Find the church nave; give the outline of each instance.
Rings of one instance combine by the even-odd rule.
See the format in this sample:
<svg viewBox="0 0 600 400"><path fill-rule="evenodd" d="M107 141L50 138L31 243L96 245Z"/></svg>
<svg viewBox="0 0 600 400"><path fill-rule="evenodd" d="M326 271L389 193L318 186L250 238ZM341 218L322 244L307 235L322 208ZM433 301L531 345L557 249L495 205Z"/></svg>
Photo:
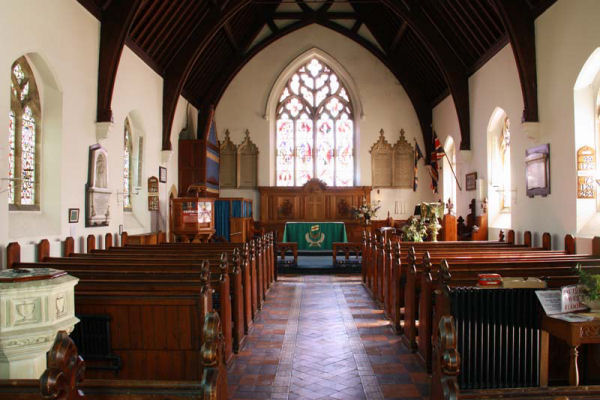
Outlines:
<svg viewBox="0 0 600 400"><path fill-rule="evenodd" d="M410 400L428 398L429 379L422 366L400 341L400 336L394 334L381 309L375 304L362 284L359 276L309 275L289 275L280 277L271 290L242 351L235 357L228 371L229 397L235 399L402 399Z"/></svg>

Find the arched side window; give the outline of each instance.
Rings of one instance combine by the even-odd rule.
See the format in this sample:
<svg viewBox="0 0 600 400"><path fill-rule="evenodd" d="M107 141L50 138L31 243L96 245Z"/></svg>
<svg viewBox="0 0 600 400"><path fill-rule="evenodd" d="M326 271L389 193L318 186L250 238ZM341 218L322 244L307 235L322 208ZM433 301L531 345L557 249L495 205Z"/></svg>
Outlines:
<svg viewBox="0 0 600 400"><path fill-rule="evenodd" d="M510 212L511 198L510 142L510 121L505 115L500 122L500 126L496 130L492 137L492 148L491 183L497 194L498 200L498 212Z"/></svg>
<svg viewBox="0 0 600 400"><path fill-rule="evenodd" d="M40 167L39 150L40 145L41 109L38 89L33 72L25 57L20 57L11 67L11 99L9 117L9 180L8 186L9 206L11 210L39 210Z"/></svg>
<svg viewBox="0 0 600 400"><path fill-rule="evenodd" d="M354 120L352 104L347 90L341 81L331 68L315 57L305 63L291 76L281 93L276 110L276 186L300 186L315 177L323 181L330 186L352 186L354 182Z"/></svg>
<svg viewBox="0 0 600 400"><path fill-rule="evenodd" d="M447 202L449 199L456 206L456 180L453 171L456 171L456 153L454 141L451 136L448 136L444 148L446 155L443 159L443 192L444 196L443 200Z"/></svg>
<svg viewBox="0 0 600 400"><path fill-rule="evenodd" d="M510 140L510 122L507 116L504 121L504 122L499 140L499 157L502 170L502 178L501 176L502 187L500 209L503 212L510 212L511 200L511 185Z"/></svg>
<svg viewBox="0 0 600 400"><path fill-rule="evenodd" d="M125 119L124 136L123 170L123 207L124 211L132 211L132 206L131 197L133 182L133 174L132 143L131 126L128 118Z"/></svg>

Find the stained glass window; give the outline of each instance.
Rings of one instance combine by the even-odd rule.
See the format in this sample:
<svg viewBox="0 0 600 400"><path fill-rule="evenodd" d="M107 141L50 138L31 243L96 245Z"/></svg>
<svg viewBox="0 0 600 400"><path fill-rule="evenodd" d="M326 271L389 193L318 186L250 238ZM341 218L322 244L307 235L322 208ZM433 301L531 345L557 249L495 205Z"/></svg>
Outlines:
<svg viewBox="0 0 600 400"><path fill-rule="evenodd" d="M500 146L499 146L502 169L502 188L500 209L506 212L510 211L511 201L511 189L510 148L510 121L506 116L503 126L500 138Z"/></svg>
<svg viewBox="0 0 600 400"><path fill-rule="evenodd" d="M39 209L39 157L38 150L40 139L40 104L38 90L32 70L25 58L21 57L13 65L11 71L11 108L9 114L9 174L8 193L10 209Z"/></svg>
<svg viewBox="0 0 600 400"><path fill-rule="evenodd" d="M131 129L128 117L125 121L124 135L123 178L123 206L124 210L128 211L132 211L131 194L131 189L133 180L132 173L133 170L132 165L132 144Z"/></svg>
<svg viewBox="0 0 600 400"><path fill-rule="evenodd" d="M321 180L330 186L352 186L354 182L354 128L353 109L346 89L336 74L325 64L315 57L298 69L288 81L280 96L276 114L276 186L300 186L315 177Z"/></svg>

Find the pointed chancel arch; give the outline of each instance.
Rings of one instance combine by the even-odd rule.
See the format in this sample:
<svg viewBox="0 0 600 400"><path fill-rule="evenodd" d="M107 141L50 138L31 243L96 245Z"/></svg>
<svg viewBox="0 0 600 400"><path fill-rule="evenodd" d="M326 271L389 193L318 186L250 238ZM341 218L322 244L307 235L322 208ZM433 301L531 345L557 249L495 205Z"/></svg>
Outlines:
<svg viewBox="0 0 600 400"><path fill-rule="evenodd" d="M271 122L275 152L274 156L275 185L280 186L301 186L309 180L316 177L330 186L353 186L355 163L354 156L357 115L361 114L360 100L350 76L338 62L325 53L317 49L313 49L298 57L285 68L274 85L268 100L265 114Z"/></svg>

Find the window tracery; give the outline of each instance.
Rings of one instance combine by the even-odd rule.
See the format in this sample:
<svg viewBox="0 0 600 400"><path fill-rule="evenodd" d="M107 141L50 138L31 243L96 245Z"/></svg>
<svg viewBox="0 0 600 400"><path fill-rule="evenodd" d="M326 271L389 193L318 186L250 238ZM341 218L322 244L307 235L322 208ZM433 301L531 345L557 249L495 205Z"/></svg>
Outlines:
<svg viewBox="0 0 600 400"><path fill-rule="evenodd" d="M9 168L8 193L9 207L13 210L39 210L39 152L41 117L40 103L38 89L33 72L25 57L20 57L13 65L11 69L11 108L9 112L9 151L8 158Z"/></svg>
<svg viewBox="0 0 600 400"><path fill-rule="evenodd" d="M312 58L294 73L282 91L276 111L276 186L300 186L315 177L323 181L330 186L352 186L354 182L354 131L353 108L347 91L335 73L325 64L316 58Z"/></svg>
<svg viewBox="0 0 600 400"><path fill-rule="evenodd" d="M128 117L125 121L124 136L124 144L123 167L123 209L126 211L131 211L132 207L131 196L133 181L132 173L133 169L132 150L132 140L130 123Z"/></svg>

